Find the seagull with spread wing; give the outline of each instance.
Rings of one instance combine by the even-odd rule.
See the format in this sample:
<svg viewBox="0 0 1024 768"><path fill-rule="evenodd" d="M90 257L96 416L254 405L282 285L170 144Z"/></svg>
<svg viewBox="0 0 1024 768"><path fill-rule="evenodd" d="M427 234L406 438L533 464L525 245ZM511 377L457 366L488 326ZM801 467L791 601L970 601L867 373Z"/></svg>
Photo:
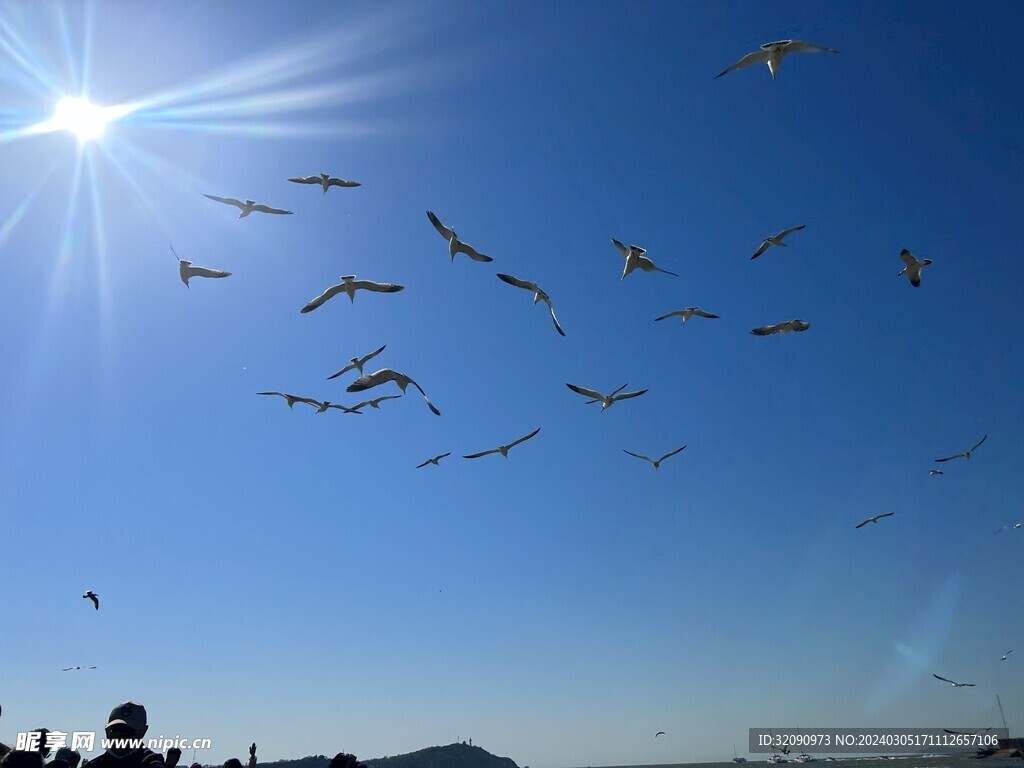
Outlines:
<svg viewBox="0 0 1024 768"><path fill-rule="evenodd" d="M361 377L348 386L346 391L351 392L363 391L388 382L393 381L397 384L404 394L408 385L412 384L420 392L429 408L436 415L441 415L439 410L434 406L418 383L406 375L388 368L385 368Z"/></svg>
<svg viewBox="0 0 1024 768"><path fill-rule="evenodd" d="M973 451L983 444L987 438L986 434L980 441L967 451L955 455L937 459L934 461L939 462L945 462L961 457L969 460Z"/></svg>
<svg viewBox="0 0 1024 768"><path fill-rule="evenodd" d="M422 468L428 465L432 464L439 467L439 461L444 458L450 455L450 452L442 454L438 455L419 464L416 468Z"/></svg>
<svg viewBox="0 0 1024 768"><path fill-rule="evenodd" d="M241 212L238 218L240 219L248 216L254 212L261 212L271 214L291 215L293 212L287 210L272 208L249 199L243 202L233 198L227 198L206 194L204 192L204 196L212 200L226 204L232 205L239 208Z"/></svg>
<svg viewBox="0 0 1024 768"><path fill-rule="evenodd" d="M82 595L82 598L89 599L93 602L95 610L99 611L99 605L98 594L94 593L90 588L86 593Z"/></svg>
<svg viewBox="0 0 1024 768"><path fill-rule="evenodd" d="M594 390L574 385L566 382L566 386L572 391L590 398L587 404L598 402L602 404L601 413L617 401L637 397L646 393L647 389L619 394L628 384L623 385L608 395L604 395Z"/></svg>
<svg viewBox="0 0 1024 768"><path fill-rule="evenodd" d="M220 278L231 276L230 272L203 267L193 266L193 262L181 259L171 245L171 250L178 262L180 278L187 288L189 287L189 280L193 277Z"/></svg>
<svg viewBox="0 0 1024 768"><path fill-rule="evenodd" d="M745 56L737 62L720 73L715 77L717 78L736 70L746 67L754 63L765 63L768 67L774 81L780 68L783 59L787 54L799 52L815 53L820 52L839 53L836 50L818 45L796 40L784 40L762 44L759 50Z"/></svg>
<svg viewBox="0 0 1024 768"><path fill-rule="evenodd" d="M339 278L341 282L330 287L321 294L310 301L299 312L306 313L313 311L338 294L345 293L353 304L356 291L361 290L383 293L395 293L403 290L405 286L388 283L379 283L368 280L356 280L356 275L347 275Z"/></svg>
<svg viewBox="0 0 1024 768"><path fill-rule="evenodd" d="M285 399L289 408L292 409L295 403L303 403L311 405L319 410L320 405L320 401L312 398L298 396L291 394L274 391L270 392L259 392L258 395L271 396L279 396Z"/></svg>
<svg viewBox="0 0 1024 768"><path fill-rule="evenodd" d="M384 396L373 399L367 401L363 401L351 407L354 410L358 410L366 406L369 406L374 408L380 410L380 403L386 400L393 399L400 399L403 395L394 395L390 396Z"/></svg>
<svg viewBox="0 0 1024 768"><path fill-rule="evenodd" d="M386 348L386 344L376 350L362 357L354 357L350 359L350 364L328 377L328 381L340 376L351 370L358 370L359 374L363 375L363 366L370 360L382 352Z"/></svg>
<svg viewBox="0 0 1024 768"><path fill-rule="evenodd" d="M83 667L78 665L66 668L63 668L62 671L67 671L87 669L96 669L98 666L89 666Z"/></svg>
<svg viewBox="0 0 1024 768"><path fill-rule="evenodd" d="M874 516L865 520L856 526L854 528L858 529L870 523L876 523L877 525L878 520L894 515L895 513L890 512Z"/></svg>
<svg viewBox="0 0 1024 768"><path fill-rule="evenodd" d="M679 276L675 273L657 267L648 257L644 256L646 249L635 245L626 246L621 242L614 238L611 240L625 260L624 270L620 279L624 279L629 274L637 269L647 272L660 272L674 276Z"/></svg>
<svg viewBox="0 0 1024 768"><path fill-rule="evenodd" d="M784 247L788 247L783 240L786 236L794 232L804 229L807 225L800 225L783 231L775 235L765 238L757 250L750 258L752 260L757 258L763 254L770 246Z"/></svg>
<svg viewBox="0 0 1024 768"><path fill-rule="evenodd" d="M921 271L923 267L934 263L931 259L918 260L910 251L904 248L900 254L900 258L904 265L903 269L898 274L898 276L907 275L908 279L913 287L920 287L921 281Z"/></svg>
<svg viewBox="0 0 1024 768"><path fill-rule="evenodd" d="M933 673L933 677L941 681L949 683L955 687L973 687L976 685L972 683L962 683L953 681L937 675Z"/></svg>
<svg viewBox="0 0 1024 768"><path fill-rule="evenodd" d="M781 322L774 325L769 325L756 328L751 330L751 334L759 336L766 336L778 333L786 334L792 332L802 332L807 330L810 326L809 322L798 319Z"/></svg>
<svg viewBox="0 0 1024 768"><path fill-rule="evenodd" d="M675 316L680 316L684 324L693 316L695 316L712 319L719 319L719 316L705 311L698 307L688 307L684 309L673 311L655 319L655 321L660 321Z"/></svg>
<svg viewBox="0 0 1024 768"><path fill-rule="evenodd" d="M430 221L438 232L449 244L449 252L453 263L456 254L461 253L465 254L475 261L482 262L490 262L494 260L490 257L482 254L468 244L458 239L456 232L443 224L433 212L428 210L426 213Z"/></svg>
<svg viewBox="0 0 1024 768"><path fill-rule="evenodd" d="M463 458L470 459L477 458L491 454L499 453L507 459L509 450L514 447L534 437L540 431L540 427L527 435L518 439L507 445L502 445L497 448L469 455L462 456Z"/></svg>
<svg viewBox="0 0 1024 768"><path fill-rule="evenodd" d="M934 468L929 470L929 476L933 476L942 475L945 473L942 471Z"/></svg>
<svg viewBox="0 0 1024 768"><path fill-rule="evenodd" d="M647 456L634 453L624 449L623 450L626 454L651 463L655 470L659 469L661 463L668 458L679 453L688 446L685 445L665 455L656 460L653 460Z"/></svg>
<svg viewBox="0 0 1024 768"><path fill-rule="evenodd" d="M564 337L565 334L558 321L556 316L549 296L535 283L531 281L522 280L513 276L499 273L497 277L508 284L528 290L534 293L533 304L536 305L539 301L543 301L547 306L557 332Z"/></svg>
<svg viewBox="0 0 1024 768"><path fill-rule="evenodd" d="M1018 530L1022 528L1023 522L1016 522L1018 523L1003 525L1000 529L996 531L996 534L1000 533L1004 530L1010 529L1014 530Z"/></svg>
<svg viewBox="0 0 1024 768"><path fill-rule="evenodd" d="M1009 655L1014 651L1011 649L1001 656L1001 661L1003 661L1007 660Z"/></svg>
<svg viewBox="0 0 1024 768"><path fill-rule="evenodd" d="M331 177L326 173L322 173L318 176L298 177L289 178L288 181L296 183L307 184L321 185L324 195L330 186L335 186L347 188L362 186L359 182L352 181Z"/></svg>

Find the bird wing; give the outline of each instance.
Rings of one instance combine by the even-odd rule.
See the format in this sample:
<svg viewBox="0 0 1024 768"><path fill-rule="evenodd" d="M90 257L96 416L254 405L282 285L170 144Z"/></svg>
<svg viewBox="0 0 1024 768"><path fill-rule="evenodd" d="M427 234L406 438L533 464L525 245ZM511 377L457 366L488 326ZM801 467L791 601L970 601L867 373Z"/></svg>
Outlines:
<svg viewBox="0 0 1024 768"><path fill-rule="evenodd" d="M70 667L66 668L63 668L62 671L69 671L75 669L75 667Z"/></svg>
<svg viewBox="0 0 1024 768"><path fill-rule="evenodd" d="M536 293L540 291L539 287L533 282L522 280L510 275L498 273L497 277L506 283L518 287L532 291Z"/></svg>
<svg viewBox="0 0 1024 768"><path fill-rule="evenodd" d="M650 462L653 464L653 460L646 456L634 453L627 450L623 449L624 452L631 456Z"/></svg>
<svg viewBox="0 0 1024 768"><path fill-rule="evenodd" d="M405 378L420 392L429 408L434 414L440 416L441 414L439 410L435 407L419 384L407 376Z"/></svg>
<svg viewBox="0 0 1024 768"><path fill-rule="evenodd" d="M933 673L933 677L941 681L943 681L951 684L956 685L955 681L950 680Z"/></svg>
<svg viewBox="0 0 1024 768"><path fill-rule="evenodd" d="M309 176L307 177L293 177L288 179L288 181L297 183L310 184L321 184L322 182L320 176Z"/></svg>
<svg viewBox="0 0 1024 768"><path fill-rule="evenodd" d="M253 212L254 211L262 212L270 214L279 214L288 215L294 213L291 211L273 208L263 204L257 204L252 207Z"/></svg>
<svg viewBox="0 0 1024 768"><path fill-rule="evenodd" d="M328 409L336 409L341 410L346 413L356 413L359 415L363 415L358 409L358 407L348 407L338 404L332 404L328 405Z"/></svg>
<svg viewBox="0 0 1024 768"><path fill-rule="evenodd" d="M887 517L892 516L896 513L889 512L891 513L887 513L881 514L876 516L876 519L886 518Z"/></svg>
<svg viewBox="0 0 1024 768"><path fill-rule="evenodd" d="M313 311L332 298L344 290L344 285L339 283L330 287L321 294L310 301L300 311L300 313L307 313Z"/></svg>
<svg viewBox="0 0 1024 768"><path fill-rule="evenodd" d="M664 731L660 731L655 734L655 738L660 735L665 735L665 733Z"/></svg>
<svg viewBox="0 0 1024 768"><path fill-rule="evenodd" d="M634 398L643 394L649 390L645 389L643 390L614 395L613 400L622 400L627 399Z"/></svg>
<svg viewBox="0 0 1024 768"><path fill-rule="evenodd" d="M490 262L494 259L480 253L469 244L459 240L456 240L456 252L460 252L465 254L475 261L482 262Z"/></svg>
<svg viewBox="0 0 1024 768"><path fill-rule="evenodd" d="M478 458L483 456L501 452L497 448L474 454L468 455L463 456L463 458L470 459Z"/></svg>
<svg viewBox="0 0 1024 768"><path fill-rule="evenodd" d="M375 403L373 402L379 403L386 400L391 399L400 399L403 395L394 395L392 396L383 396L372 400L370 404Z"/></svg>
<svg viewBox="0 0 1024 768"><path fill-rule="evenodd" d="M659 459L658 460L659 463L662 462L668 458L679 453L688 446L685 445L671 452L666 454Z"/></svg>
<svg viewBox="0 0 1024 768"><path fill-rule="evenodd" d="M579 394L598 400L603 400L603 395L600 393L593 390L581 387L566 382L566 386L571 390Z"/></svg>
<svg viewBox="0 0 1024 768"><path fill-rule="evenodd" d="M701 317L713 319L719 319L719 316L705 311L699 308L693 308L692 311L693 314Z"/></svg>
<svg viewBox="0 0 1024 768"><path fill-rule="evenodd" d="M630 249L622 243L614 238L610 239L616 247L624 258L628 258L630 253Z"/></svg>
<svg viewBox="0 0 1024 768"><path fill-rule="evenodd" d="M944 462L952 460L958 458L964 457L967 455L965 453L961 453L949 457L941 458L934 460L937 462Z"/></svg>
<svg viewBox="0 0 1024 768"><path fill-rule="evenodd" d="M332 177L328 182L328 187L332 186L336 186L348 188L361 186L361 183Z"/></svg>
<svg viewBox="0 0 1024 768"><path fill-rule="evenodd" d="M540 427L529 434L509 444L506 448L511 448L520 444L530 439L540 432Z"/></svg>
<svg viewBox="0 0 1024 768"><path fill-rule="evenodd" d="M362 376L350 384L345 391L350 392L356 392L365 390L379 385L395 379L395 372L391 369L385 368Z"/></svg>
<svg viewBox="0 0 1024 768"><path fill-rule="evenodd" d="M869 519L868 519L855 526L855 529L858 529L864 526L870 522L873 520Z"/></svg>
<svg viewBox="0 0 1024 768"><path fill-rule="evenodd" d="M981 440L970 449L970 452L972 452L977 448L983 443L984 443L987 438L986 434Z"/></svg>
<svg viewBox="0 0 1024 768"><path fill-rule="evenodd" d="M639 267L645 271L654 271L661 272L675 276L679 276L677 274L661 268L655 265L652 260L644 256L638 256L637 259Z"/></svg>
<svg viewBox="0 0 1024 768"><path fill-rule="evenodd" d="M776 236L777 239L781 240L791 233L804 229L807 225L798 225L800 226L793 227L783 231Z"/></svg>
<svg viewBox="0 0 1024 768"><path fill-rule="evenodd" d="M422 468L426 466L432 462L433 461L429 459L416 466L418 467L415 468Z"/></svg>
<svg viewBox="0 0 1024 768"><path fill-rule="evenodd" d="M544 300L548 307L550 315L553 321L555 327L557 331L563 338L565 334L556 317L551 301L548 299L544 299Z"/></svg>
<svg viewBox="0 0 1024 768"><path fill-rule="evenodd" d="M900 259L908 268L913 266L919 262L908 249L903 249L900 254Z"/></svg>
<svg viewBox="0 0 1024 768"><path fill-rule="evenodd" d="M659 321L670 317L677 316L682 316L685 314L684 310L676 310L678 311L673 311L655 319L655 321Z"/></svg>
<svg viewBox="0 0 1024 768"><path fill-rule="evenodd" d="M792 326L793 331L801 332L805 331L810 328L810 323L806 321L798 320L794 320Z"/></svg>
<svg viewBox="0 0 1024 768"><path fill-rule="evenodd" d="M276 392L260 392L256 394L261 395L275 395L283 397L287 397L284 393L278 392L274 391Z"/></svg>
<svg viewBox="0 0 1024 768"><path fill-rule="evenodd" d="M238 207L240 210L244 210L245 204L237 199L220 197L203 193L204 196L212 200L226 204L232 205Z"/></svg>
<svg viewBox="0 0 1024 768"><path fill-rule="evenodd" d="M450 241L454 235L454 231L443 224L433 212L428 210L427 215L434 227L445 240Z"/></svg>
<svg viewBox="0 0 1024 768"><path fill-rule="evenodd" d="M188 269L191 277L197 276L211 278L223 278L231 275L230 272L210 268L190 266Z"/></svg>
<svg viewBox="0 0 1024 768"><path fill-rule="evenodd" d="M386 347L386 345L384 345L379 348L361 359L362 364L364 364L374 357L381 353Z"/></svg>
<svg viewBox="0 0 1024 768"><path fill-rule="evenodd" d="M380 283L368 280L358 280L352 282L353 289L363 289L375 292L392 293L403 290L404 286L395 284L385 283Z"/></svg>
<svg viewBox="0 0 1024 768"><path fill-rule="evenodd" d="M751 334L761 336L766 336L779 332L785 323L779 323L777 324L764 326L751 330Z"/></svg>
<svg viewBox="0 0 1024 768"><path fill-rule="evenodd" d="M838 51L830 48L797 40L793 40L787 45L785 49L787 53L794 52L823 52L838 53Z"/></svg>
<svg viewBox="0 0 1024 768"><path fill-rule="evenodd" d="M746 55L734 64L716 75L716 79L731 72L748 66L751 64L760 62L763 63L767 62L769 55L767 51L759 50Z"/></svg>
<svg viewBox="0 0 1024 768"><path fill-rule="evenodd" d="M350 370L356 369L356 364L350 364L327 378L331 380L338 377L342 375Z"/></svg>
<svg viewBox="0 0 1024 768"><path fill-rule="evenodd" d="M764 240L757 250L750 258L752 260L757 258L761 255L767 250L771 243L767 240Z"/></svg>

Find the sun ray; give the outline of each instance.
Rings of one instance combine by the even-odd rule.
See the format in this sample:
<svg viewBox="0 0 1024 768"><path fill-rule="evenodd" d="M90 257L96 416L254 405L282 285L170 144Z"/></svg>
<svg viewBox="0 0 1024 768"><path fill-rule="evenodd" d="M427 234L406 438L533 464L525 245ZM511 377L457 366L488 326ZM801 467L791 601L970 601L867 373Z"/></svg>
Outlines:
<svg viewBox="0 0 1024 768"><path fill-rule="evenodd" d="M164 221L160 208L155 204L150 196L143 187L139 184L134 175L129 172L109 149L102 145L98 145L103 153L104 157L128 185L138 200L147 210L165 238L170 240L170 229Z"/></svg>
<svg viewBox="0 0 1024 768"><path fill-rule="evenodd" d="M49 73L44 65L34 57L30 47L25 44L9 22L0 13L0 49L7 53L21 69L23 73L34 79L39 88L35 89L37 93L53 98L61 93L61 86ZM30 87L29 83L25 84Z"/></svg>
<svg viewBox="0 0 1024 768"><path fill-rule="evenodd" d="M23 196L22 200L8 216L6 220L0 228L0 248L5 243L45 186L54 174L59 164L63 162L63 158L57 157L53 159L45 172L38 176L36 183L28 193Z"/></svg>
<svg viewBox="0 0 1024 768"><path fill-rule="evenodd" d="M94 255L99 317L99 362L100 390L107 394L108 402L116 382L112 380L115 345L112 338L113 318L106 234L101 208L101 202L95 165L91 158L87 158L86 164L89 180ZM100 403L103 408L107 403Z"/></svg>
<svg viewBox="0 0 1024 768"><path fill-rule="evenodd" d="M78 79L76 73L75 60L70 37L65 6L59 3L56 7L57 25L60 38L67 80L73 93L83 93L82 83Z"/></svg>

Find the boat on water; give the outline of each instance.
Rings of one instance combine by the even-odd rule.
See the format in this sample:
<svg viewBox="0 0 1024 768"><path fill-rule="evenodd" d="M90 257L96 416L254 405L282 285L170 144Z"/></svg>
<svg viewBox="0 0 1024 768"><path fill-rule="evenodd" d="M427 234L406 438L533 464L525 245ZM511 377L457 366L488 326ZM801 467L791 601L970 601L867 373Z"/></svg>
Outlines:
<svg viewBox="0 0 1024 768"><path fill-rule="evenodd" d="M809 755L802 751L799 755L794 758L794 762L800 763L817 762L816 758Z"/></svg>
<svg viewBox="0 0 1024 768"><path fill-rule="evenodd" d="M788 763L789 761L777 753L773 753L767 760L766 762L770 764Z"/></svg>
<svg viewBox="0 0 1024 768"><path fill-rule="evenodd" d="M747 762L746 758L739 757L736 751L735 744L734 745L734 757L730 762L737 763L745 763Z"/></svg>

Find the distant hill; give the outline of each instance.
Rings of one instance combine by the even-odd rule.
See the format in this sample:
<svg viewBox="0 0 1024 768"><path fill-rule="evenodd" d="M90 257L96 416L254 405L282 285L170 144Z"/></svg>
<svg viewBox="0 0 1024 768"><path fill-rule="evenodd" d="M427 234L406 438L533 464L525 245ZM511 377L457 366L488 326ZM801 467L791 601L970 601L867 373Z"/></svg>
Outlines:
<svg viewBox="0 0 1024 768"><path fill-rule="evenodd" d="M434 746L406 754L369 759L359 759L368 768L519 768L514 761L506 757L498 757L477 746L470 746L464 743L454 743L444 746ZM322 755L316 755L294 760L284 760L267 763L258 763L256 768L328 768L330 757Z"/></svg>

